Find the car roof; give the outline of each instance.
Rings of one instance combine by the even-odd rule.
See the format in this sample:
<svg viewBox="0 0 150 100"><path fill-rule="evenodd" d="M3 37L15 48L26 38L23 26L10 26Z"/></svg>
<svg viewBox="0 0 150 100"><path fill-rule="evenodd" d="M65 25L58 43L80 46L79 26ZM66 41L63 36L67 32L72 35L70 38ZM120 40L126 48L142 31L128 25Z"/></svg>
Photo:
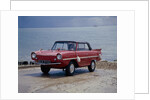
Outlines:
<svg viewBox="0 0 150 100"><path fill-rule="evenodd" d="M54 43L59 43L63 42L70 43L68 42L77 43L86 43L90 44L87 42L82 42L70 41L57 41Z"/></svg>

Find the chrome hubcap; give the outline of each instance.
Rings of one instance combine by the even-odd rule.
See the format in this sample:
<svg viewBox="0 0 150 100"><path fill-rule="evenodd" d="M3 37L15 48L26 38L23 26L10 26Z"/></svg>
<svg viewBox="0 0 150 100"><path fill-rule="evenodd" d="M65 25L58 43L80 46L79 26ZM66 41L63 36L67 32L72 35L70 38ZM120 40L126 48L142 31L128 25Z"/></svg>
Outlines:
<svg viewBox="0 0 150 100"><path fill-rule="evenodd" d="M96 63L92 62L91 67L93 70L95 68L95 64Z"/></svg>
<svg viewBox="0 0 150 100"><path fill-rule="evenodd" d="M74 71L74 65L72 63L70 66L70 73L73 73Z"/></svg>

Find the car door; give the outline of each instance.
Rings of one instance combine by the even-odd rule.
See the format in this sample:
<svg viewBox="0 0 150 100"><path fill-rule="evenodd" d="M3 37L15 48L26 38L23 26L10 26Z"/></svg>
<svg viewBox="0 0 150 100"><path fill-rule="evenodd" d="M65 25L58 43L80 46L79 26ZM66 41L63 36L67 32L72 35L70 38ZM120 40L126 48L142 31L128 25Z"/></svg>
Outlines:
<svg viewBox="0 0 150 100"><path fill-rule="evenodd" d="M78 62L79 66L84 66L89 65L89 56L88 58L89 54L89 49L86 49L85 47L85 43L78 43L76 54L80 59L80 62Z"/></svg>
<svg viewBox="0 0 150 100"><path fill-rule="evenodd" d="M85 50L84 54L85 52L84 62L85 66L88 65L90 65L91 61L91 50L90 50L88 45L87 44L86 42L84 45L84 52Z"/></svg>

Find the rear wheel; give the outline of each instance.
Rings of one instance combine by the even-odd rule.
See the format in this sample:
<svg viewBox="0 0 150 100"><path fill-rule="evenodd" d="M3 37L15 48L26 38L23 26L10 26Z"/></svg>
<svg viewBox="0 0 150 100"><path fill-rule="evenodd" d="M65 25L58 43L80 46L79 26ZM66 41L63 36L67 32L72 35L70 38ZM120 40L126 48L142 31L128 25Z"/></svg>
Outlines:
<svg viewBox="0 0 150 100"><path fill-rule="evenodd" d="M91 63L88 67L88 69L90 72L94 72L96 67L96 65L95 61L91 61Z"/></svg>
<svg viewBox="0 0 150 100"><path fill-rule="evenodd" d="M44 74L48 74L49 70L50 72L50 67L43 65L41 65L41 70Z"/></svg>
<svg viewBox="0 0 150 100"><path fill-rule="evenodd" d="M74 74L75 70L75 64L71 61L67 67L66 68L66 75L68 76L72 76Z"/></svg>

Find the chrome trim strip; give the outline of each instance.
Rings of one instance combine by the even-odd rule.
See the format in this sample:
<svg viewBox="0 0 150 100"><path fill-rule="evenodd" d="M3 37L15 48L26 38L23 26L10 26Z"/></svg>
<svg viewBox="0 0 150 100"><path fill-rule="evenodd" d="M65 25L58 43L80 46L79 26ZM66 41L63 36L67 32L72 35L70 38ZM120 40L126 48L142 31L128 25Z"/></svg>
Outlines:
<svg viewBox="0 0 150 100"><path fill-rule="evenodd" d="M87 58L98 57L100 56L87 56L83 57L79 57L82 59ZM69 60L76 59L78 58L67 58L65 59L62 60Z"/></svg>
<svg viewBox="0 0 150 100"><path fill-rule="evenodd" d="M76 59L78 58L67 58L65 59L62 60L69 60Z"/></svg>
<svg viewBox="0 0 150 100"><path fill-rule="evenodd" d="M84 58L89 58L96 57L100 57L98 56L89 56L85 57L80 57L81 59Z"/></svg>

